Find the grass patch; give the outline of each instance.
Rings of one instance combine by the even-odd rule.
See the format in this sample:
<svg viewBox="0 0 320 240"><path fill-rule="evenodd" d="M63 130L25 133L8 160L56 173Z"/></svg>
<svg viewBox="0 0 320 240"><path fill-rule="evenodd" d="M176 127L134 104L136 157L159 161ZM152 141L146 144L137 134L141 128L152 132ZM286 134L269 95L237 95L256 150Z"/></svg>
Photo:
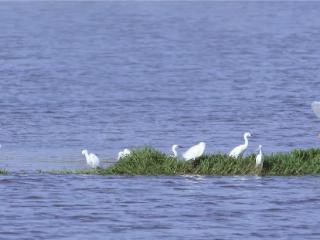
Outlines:
<svg viewBox="0 0 320 240"><path fill-rule="evenodd" d="M98 169L84 169L66 170L57 170L43 171L39 171L39 173L43 173L58 174L94 174L103 175L107 174L105 172L106 169L100 168L96 168Z"/></svg>
<svg viewBox="0 0 320 240"><path fill-rule="evenodd" d="M177 175L188 174L192 172L193 166L192 161L180 161L166 154L151 148L144 148L142 149L138 149L134 151L130 154L120 160L114 165L106 169L105 172L107 174L115 174L138 175Z"/></svg>
<svg viewBox="0 0 320 240"><path fill-rule="evenodd" d="M262 170L255 167L255 155L253 154L240 159L234 159L225 154L213 154L205 155L193 161L178 160L166 154L148 147L141 149L136 149L129 155L123 158L109 168L88 169L80 170L65 170L50 172L58 174L88 174L111 175L183 175L187 174L196 175L217 175L221 176L244 175L261 175L294 176L301 175L320 174L320 149L311 149L303 150L299 149L288 153L277 153L264 156L264 165Z"/></svg>
<svg viewBox="0 0 320 240"><path fill-rule="evenodd" d="M8 174L8 171L6 169L0 168L0 176L1 174L4 175Z"/></svg>

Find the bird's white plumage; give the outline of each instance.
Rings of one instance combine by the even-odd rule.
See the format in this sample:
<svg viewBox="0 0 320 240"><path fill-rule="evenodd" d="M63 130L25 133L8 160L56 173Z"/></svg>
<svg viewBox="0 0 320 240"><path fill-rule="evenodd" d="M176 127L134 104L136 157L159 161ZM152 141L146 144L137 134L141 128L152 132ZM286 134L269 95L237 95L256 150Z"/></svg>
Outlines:
<svg viewBox="0 0 320 240"><path fill-rule="evenodd" d="M129 149L125 148L124 150L119 152L118 155L118 160L119 160L124 157L132 153L131 152Z"/></svg>
<svg viewBox="0 0 320 240"><path fill-rule="evenodd" d="M87 164L92 168L96 168L100 166L100 159L93 153L89 153L88 150L84 149L83 151L82 149L82 154L85 156Z"/></svg>
<svg viewBox="0 0 320 240"><path fill-rule="evenodd" d="M319 119L320 117L320 103L319 101L315 101L313 102L312 102L311 106L313 111Z"/></svg>
<svg viewBox="0 0 320 240"><path fill-rule="evenodd" d="M264 155L263 157L262 149L262 145L259 145L258 151L259 151L258 155L256 157L256 167L261 168L263 167Z"/></svg>
<svg viewBox="0 0 320 240"><path fill-rule="evenodd" d="M177 157L178 157L177 147L178 149L180 146L176 144L172 145L172 148L171 149L173 153L171 156L176 158Z"/></svg>
<svg viewBox="0 0 320 240"><path fill-rule="evenodd" d="M248 132L247 131L244 135L244 137L245 143L234 148L229 154L229 156L235 158L242 157L242 156L247 149L248 147L248 137L251 137L251 134Z"/></svg>
<svg viewBox="0 0 320 240"><path fill-rule="evenodd" d="M126 155L131 154L131 151L130 150L126 148L126 149L123 150L123 153Z"/></svg>
<svg viewBox="0 0 320 240"><path fill-rule="evenodd" d="M203 142L201 142L191 147L185 152L183 154L183 158L187 161L193 159L193 160L203 155L203 154L205 150L206 144Z"/></svg>

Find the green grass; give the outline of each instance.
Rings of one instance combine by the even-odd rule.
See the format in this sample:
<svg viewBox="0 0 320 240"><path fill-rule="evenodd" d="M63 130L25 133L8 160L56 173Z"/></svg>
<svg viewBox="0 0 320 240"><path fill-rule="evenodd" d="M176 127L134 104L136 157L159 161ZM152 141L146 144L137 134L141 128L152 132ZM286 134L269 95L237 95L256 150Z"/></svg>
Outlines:
<svg viewBox="0 0 320 240"><path fill-rule="evenodd" d="M40 170L39 173L43 173L58 174L91 174L102 175L106 175L106 169L100 168L96 168L98 169L85 169L67 170L56 170L44 171Z"/></svg>
<svg viewBox="0 0 320 240"><path fill-rule="evenodd" d="M8 174L8 171L6 169L0 168L0 176L2 174L3 175Z"/></svg>
<svg viewBox="0 0 320 240"><path fill-rule="evenodd" d="M225 154L215 154L205 155L193 161L178 160L164 153L158 151L152 148L135 149L130 155L123 158L112 166L108 168L89 169L81 170L65 170L52 172L59 174L89 174L112 175L183 175L187 174L200 175L220 175L269 175L288 176L314 174L320 174L320 149L295 150L288 153L277 153L269 155L265 155L263 169L257 169L255 166L255 154L239 159L231 158Z"/></svg>

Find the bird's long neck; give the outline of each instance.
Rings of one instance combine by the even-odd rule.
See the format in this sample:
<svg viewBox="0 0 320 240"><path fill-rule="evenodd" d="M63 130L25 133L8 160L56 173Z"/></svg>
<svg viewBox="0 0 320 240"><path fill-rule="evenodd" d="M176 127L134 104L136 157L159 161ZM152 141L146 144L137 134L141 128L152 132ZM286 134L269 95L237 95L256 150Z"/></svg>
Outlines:
<svg viewBox="0 0 320 240"><path fill-rule="evenodd" d="M259 154L262 155L262 148L260 146L259 150Z"/></svg>
<svg viewBox="0 0 320 240"><path fill-rule="evenodd" d="M178 155L176 148L178 147L174 146L172 147L172 151L174 155L174 157L177 157Z"/></svg>
<svg viewBox="0 0 320 240"><path fill-rule="evenodd" d="M245 134L244 139L245 141L244 145L247 146L248 146L248 138Z"/></svg>

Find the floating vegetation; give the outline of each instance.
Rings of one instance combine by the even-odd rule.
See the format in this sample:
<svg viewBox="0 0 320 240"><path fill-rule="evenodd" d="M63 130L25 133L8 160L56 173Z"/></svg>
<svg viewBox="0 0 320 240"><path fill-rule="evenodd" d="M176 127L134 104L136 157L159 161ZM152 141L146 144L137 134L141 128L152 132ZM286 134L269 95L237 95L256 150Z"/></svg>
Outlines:
<svg viewBox="0 0 320 240"><path fill-rule="evenodd" d="M221 176L234 175L273 175L284 176L297 175L320 174L320 149L295 150L288 153L276 153L264 156L264 160L263 169L255 168L255 153L243 158L236 159L232 158L225 154L214 154L204 155L193 161L189 161L179 160L166 154L149 147L141 149L136 149L129 155L122 158L112 166L108 168L104 168L77 170L67 170L55 171L52 173L61 174L88 174L111 175L184 175L188 174L201 175L217 175Z"/></svg>

